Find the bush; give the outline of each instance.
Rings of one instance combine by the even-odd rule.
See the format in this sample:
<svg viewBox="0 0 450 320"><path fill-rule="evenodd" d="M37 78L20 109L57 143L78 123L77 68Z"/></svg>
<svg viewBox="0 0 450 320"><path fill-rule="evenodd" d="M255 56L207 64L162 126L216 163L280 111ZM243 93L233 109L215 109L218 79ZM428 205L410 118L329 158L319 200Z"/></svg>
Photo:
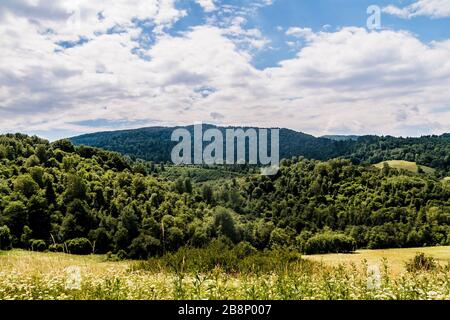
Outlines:
<svg viewBox="0 0 450 320"><path fill-rule="evenodd" d="M210 245L205 248L192 248L184 247L174 253L168 253L161 257L153 257L146 261L137 262L134 266L134 270L144 270L154 272L170 270L177 273L208 273L219 267L223 271L229 273L244 273L246 274L254 272L258 273L285 272L297 268L307 266L309 262L302 259L299 253L285 249L280 250L258 251L247 243L241 243L234 248L220 240L214 240Z"/></svg>
<svg viewBox="0 0 450 320"><path fill-rule="evenodd" d="M31 250L33 251L37 251L42 252L46 250L47 248L47 246L44 240L31 240L30 242Z"/></svg>
<svg viewBox="0 0 450 320"><path fill-rule="evenodd" d="M243 241L236 245L233 250L235 253L238 259L242 259L256 253L257 251L257 249L253 247L250 243Z"/></svg>
<svg viewBox="0 0 450 320"><path fill-rule="evenodd" d="M124 260L128 258L128 253L127 255L126 251L122 250L119 250L116 255L117 259L120 260Z"/></svg>
<svg viewBox="0 0 450 320"><path fill-rule="evenodd" d="M49 244L48 250L51 252L64 252L64 245L62 244L51 244L50 246Z"/></svg>
<svg viewBox="0 0 450 320"><path fill-rule="evenodd" d="M437 264L434 258L430 256L427 256L423 253L417 253L414 258L410 259L405 265L408 272L413 272L428 271L436 269L437 265Z"/></svg>
<svg viewBox="0 0 450 320"><path fill-rule="evenodd" d="M10 230L7 226L1 226L0 229L0 250L7 250L11 249L12 243L12 238Z"/></svg>
<svg viewBox="0 0 450 320"><path fill-rule="evenodd" d="M147 259L147 258L155 255L159 252L161 248L161 244L159 240L149 235L142 234L135 238L132 242L128 249L129 249L129 257L136 259Z"/></svg>
<svg viewBox="0 0 450 320"><path fill-rule="evenodd" d="M341 233L337 233L332 231L327 231L315 235L309 239L307 241L305 245L304 250L306 254L336 253L344 253L353 252L355 248L356 244L355 240L351 237Z"/></svg>
<svg viewBox="0 0 450 320"><path fill-rule="evenodd" d="M215 230L217 234L221 236L225 236L235 243L237 243L240 237L239 233L236 227L236 223L231 210L221 207L216 207L213 220L214 218L213 225Z"/></svg>
<svg viewBox="0 0 450 320"><path fill-rule="evenodd" d="M69 253L74 254L84 255L92 253L92 248L91 244L89 240L85 238L77 238L75 239L71 239L66 242Z"/></svg>

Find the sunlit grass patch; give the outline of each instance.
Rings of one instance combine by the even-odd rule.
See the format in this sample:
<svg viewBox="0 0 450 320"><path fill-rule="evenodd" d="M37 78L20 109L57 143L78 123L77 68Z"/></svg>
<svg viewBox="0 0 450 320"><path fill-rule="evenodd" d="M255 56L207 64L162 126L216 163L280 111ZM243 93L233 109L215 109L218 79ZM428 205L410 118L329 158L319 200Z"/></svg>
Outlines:
<svg viewBox="0 0 450 320"><path fill-rule="evenodd" d="M417 163L416 162L412 162L400 160L392 160L388 161L384 161L375 165L376 168L382 169L385 162L386 163L390 166L389 167L401 170L401 169L409 171L414 173L418 173L419 172L419 168L424 172L428 174L433 174L435 173L435 169L425 166L421 165L417 165Z"/></svg>

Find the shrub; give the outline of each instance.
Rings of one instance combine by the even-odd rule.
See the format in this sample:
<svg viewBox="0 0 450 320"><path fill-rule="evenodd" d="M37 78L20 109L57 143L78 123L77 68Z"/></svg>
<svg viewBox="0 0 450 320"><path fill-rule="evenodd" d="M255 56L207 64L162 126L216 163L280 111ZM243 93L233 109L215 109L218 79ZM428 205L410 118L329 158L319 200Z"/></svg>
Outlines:
<svg viewBox="0 0 450 320"><path fill-rule="evenodd" d="M30 240L30 244L32 252L33 251L37 251L42 252L46 250L47 248L47 246L44 240Z"/></svg>
<svg viewBox="0 0 450 320"><path fill-rule="evenodd" d="M142 234L135 238L132 242L128 249L129 249L129 257L137 259L145 259L151 256L157 255L161 248L161 244L159 240L149 235Z"/></svg>
<svg viewBox="0 0 450 320"><path fill-rule="evenodd" d="M117 259L119 260L123 260L128 258L128 253L127 255L126 251L122 250L119 250L116 255Z"/></svg>
<svg viewBox="0 0 450 320"><path fill-rule="evenodd" d="M7 226L1 226L0 229L0 250L7 250L11 249L12 243L12 238L10 230Z"/></svg>
<svg viewBox="0 0 450 320"><path fill-rule="evenodd" d="M89 240L85 238L78 238L74 239L71 239L66 242L69 253L74 254L84 255L89 254L92 252L92 248L91 244Z"/></svg>
<svg viewBox="0 0 450 320"><path fill-rule="evenodd" d="M289 246L290 242L290 237L286 231L285 229L277 228L276 228L271 232L270 237L270 241L271 247L282 247Z"/></svg>
<svg viewBox="0 0 450 320"><path fill-rule="evenodd" d="M51 244L50 246L49 244L48 250L51 252L64 252L64 245L62 244Z"/></svg>
<svg viewBox="0 0 450 320"><path fill-rule="evenodd" d="M337 233L332 231L327 231L315 235L309 239L307 241L304 248L305 253L309 254L332 253L344 253L353 252L356 244L355 240L351 237L341 233Z"/></svg>
<svg viewBox="0 0 450 320"><path fill-rule="evenodd" d="M408 272L413 272L428 271L436 269L437 265L437 264L434 258L430 256L427 256L423 253L418 253L413 257L415 258L410 259L405 265Z"/></svg>
<svg viewBox="0 0 450 320"><path fill-rule="evenodd" d="M221 207L216 207L214 217L213 225L218 235L225 236L235 243L237 243L240 237L239 233L236 227L236 223L231 210Z"/></svg>
<svg viewBox="0 0 450 320"><path fill-rule="evenodd" d="M242 242L241 242L233 248L233 250L238 258L241 259L242 259L256 253L257 251L257 249L253 247L250 243L244 241Z"/></svg>
<svg viewBox="0 0 450 320"><path fill-rule="evenodd" d="M192 248L184 247L173 253L168 253L160 257L153 257L146 261L142 261L134 264L133 270L144 270L154 272L159 272L163 270L169 270L179 273L187 272L193 274L210 272L217 268L228 273L245 273L243 274L258 273L284 272L298 268L308 267L309 261L303 260L298 252L285 249L265 251L256 251L252 246L247 243L241 243L233 248L219 240L214 240L210 245L204 248Z"/></svg>

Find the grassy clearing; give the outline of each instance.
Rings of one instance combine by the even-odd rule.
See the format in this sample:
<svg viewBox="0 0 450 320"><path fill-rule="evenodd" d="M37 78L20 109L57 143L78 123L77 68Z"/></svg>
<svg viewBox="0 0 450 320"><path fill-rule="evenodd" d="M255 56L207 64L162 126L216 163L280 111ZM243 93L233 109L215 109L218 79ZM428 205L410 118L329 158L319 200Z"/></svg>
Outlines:
<svg viewBox="0 0 450 320"><path fill-rule="evenodd" d="M309 299L450 299L450 268L447 266L424 272L394 272L389 265L393 262L394 267L422 249L364 251L353 255L332 255L312 257L308 256L306 260L296 261L282 269L269 272L225 272L220 266L206 272L182 272L167 268L140 268L137 261L111 262L107 261L105 256L76 256L54 253L36 253L16 250L0 253L0 299L86 299L90 300L131 299L156 300L167 299L279 299L286 300ZM427 250L443 263L449 257L449 247ZM368 262L360 261L365 258L375 259L387 257L385 262L379 261L378 277ZM71 286L70 267L79 268L79 287ZM318 259L324 262L309 261Z"/></svg>
<svg viewBox="0 0 450 320"><path fill-rule="evenodd" d="M349 264L354 263L356 264L365 259L369 265L380 265L383 258L387 259L393 275L398 275L405 271L405 263L412 258L418 253L423 253L434 258L438 262L442 265L450 264L450 246L443 246L441 247L407 248L399 249L369 250L359 250L354 253L348 254L328 254L320 255L302 256L311 261L320 262L329 265L336 266L340 264Z"/></svg>
<svg viewBox="0 0 450 320"><path fill-rule="evenodd" d="M384 162L385 163L387 163L391 168L400 169L406 170L414 173L418 173L420 167L425 173L429 174L433 174L435 173L435 169L426 166L418 165L414 162L405 161L401 160L392 160L390 161L385 161L377 164L374 166L382 170Z"/></svg>

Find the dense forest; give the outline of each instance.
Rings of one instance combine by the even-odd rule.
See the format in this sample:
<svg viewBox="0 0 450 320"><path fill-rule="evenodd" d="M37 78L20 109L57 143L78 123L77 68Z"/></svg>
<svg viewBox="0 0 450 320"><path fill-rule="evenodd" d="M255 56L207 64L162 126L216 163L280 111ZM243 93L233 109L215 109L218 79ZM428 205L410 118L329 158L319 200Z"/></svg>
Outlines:
<svg viewBox="0 0 450 320"><path fill-rule="evenodd" d="M418 164L434 168L441 177L450 176L450 133L439 136L426 136L418 138L399 138L388 136L384 137L372 136L331 136L318 138L302 133L286 129L280 129L280 158L290 158L294 156L303 156L308 159L323 160L328 160L339 157L351 160L355 164L374 164L387 160L403 160L415 162ZM151 127L142 129L97 133L71 138L72 142L77 145L88 145L122 153L132 157L157 162L169 162L171 151L175 143L170 141L171 134L175 128L159 127ZM193 126L188 126L188 130L193 133ZM204 129L214 127L210 125L204 125ZM219 127L222 131L227 128Z"/></svg>
<svg viewBox="0 0 450 320"><path fill-rule="evenodd" d="M173 148L178 142L171 142L171 135L174 130L178 128L185 128L194 136L194 126L188 126L186 127L152 127L140 129L108 132L102 132L74 137L70 139L74 144L91 146L118 152L136 158L157 162L171 162L170 154ZM281 158L287 158L300 155L310 158L320 160L324 160L334 158L339 155L339 150L345 144L324 138L316 138L310 135L305 134L286 129L280 129L280 154ZM225 135L225 130L229 127L218 127L210 125L203 125L203 131L212 128L218 128ZM245 130L250 128L241 128Z"/></svg>
<svg viewBox="0 0 450 320"><path fill-rule="evenodd" d="M396 170L386 165L381 169L343 159L321 161L295 157L283 161L277 176L267 177L254 173L251 168L224 170L225 174L220 173L218 168L184 168L133 160L116 153L85 146L74 146L68 139L51 143L39 138L16 134L0 136L0 249L19 248L85 253L111 253L122 258L146 258L177 250L181 247L203 247L215 240L253 250L288 247L307 253L330 252L347 252L359 248L412 247L450 244L450 182L423 173L417 174ZM436 137L436 146L449 137ZM209 179L196 179L197 175L206 173Z"/></svg>

